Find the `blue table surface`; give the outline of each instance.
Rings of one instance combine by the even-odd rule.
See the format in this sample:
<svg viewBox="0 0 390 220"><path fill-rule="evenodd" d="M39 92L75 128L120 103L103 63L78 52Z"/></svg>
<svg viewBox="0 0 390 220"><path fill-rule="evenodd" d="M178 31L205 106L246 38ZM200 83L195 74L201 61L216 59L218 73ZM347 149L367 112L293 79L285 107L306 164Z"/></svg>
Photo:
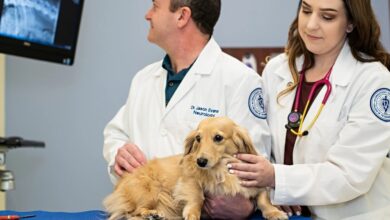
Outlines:
<svg viewBox="0 0 390 220"><path fill-rule="evenodd" d="M21 217L30 215L34 215L34 217L24 219L28 220L105 220L107 216L105 212L100 210L92 210L80 212L59 212L39 211L21 211L5 210L0 212L0 216L17 215ZM309 220L312 218L307 217L293 216L288 219L295 220ZM250 219L253 220L263 220L260 213L256 212Z"/></svg>

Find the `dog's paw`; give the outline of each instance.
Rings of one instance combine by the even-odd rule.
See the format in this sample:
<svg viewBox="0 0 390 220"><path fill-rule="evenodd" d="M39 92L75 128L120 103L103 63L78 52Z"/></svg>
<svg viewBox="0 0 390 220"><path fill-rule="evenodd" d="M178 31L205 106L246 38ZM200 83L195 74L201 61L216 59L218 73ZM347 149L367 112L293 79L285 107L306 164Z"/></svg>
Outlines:
<svg viewBox="0 0 390 220"><path fill-rule="evenodd" d="M142 212L141 215L142 216L144 220L163 220L165 219L163 215L156 210L146 210Z"/></svg>
<svg viewBox="0 0 390 220"><path fill-rule="evenodd" d="M265 212L263 212L263 217L268 220L288 220L288 215L284 212L280 210L276 209L271 211Z"/></svg>
<svg viewBox="0 0 390 220"><path fill-rule="evenodd" d="M184 220L198 220L201 218L199 216L193 215L188 215L184 217Z"/></svg>

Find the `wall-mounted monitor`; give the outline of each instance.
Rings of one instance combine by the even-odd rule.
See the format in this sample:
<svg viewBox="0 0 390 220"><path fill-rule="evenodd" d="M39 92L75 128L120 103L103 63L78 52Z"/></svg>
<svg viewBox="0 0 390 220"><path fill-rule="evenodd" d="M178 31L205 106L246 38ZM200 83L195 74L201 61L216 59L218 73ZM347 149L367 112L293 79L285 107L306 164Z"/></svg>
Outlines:
<svg viewBox="0 0 390 220"><path fill-rule="evenodd" d="M84 0L0 0L0 52L3 53L26 57L69 65L73 64L74 60L79 29L83 5Z"/></svg>

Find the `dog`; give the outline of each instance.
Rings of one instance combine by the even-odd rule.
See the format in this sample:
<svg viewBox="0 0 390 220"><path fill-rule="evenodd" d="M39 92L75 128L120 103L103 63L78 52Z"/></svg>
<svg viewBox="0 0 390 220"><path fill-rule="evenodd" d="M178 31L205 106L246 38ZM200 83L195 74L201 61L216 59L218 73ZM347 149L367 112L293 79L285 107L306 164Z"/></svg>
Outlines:
<svg viewBox="0 0 390 220"><path fill-rule="evenodd" d="M255 199L265 218L272 220L285 220L289 217L271 204L266 190L254 187L250 188L241 186L238 177L229 173L226 165L231 162L238 162L234 154L241 153L257 154L250 138L245 129L237 125L230 119L226 117L216 117L203 119L197 128L188 135L185 141L184 154L151 160L144 166L137 169L132 173L125 174L118 182L113 193L106 198L103 203L110 216L108 220L131 219L174 219L197 220L201 219L201 211L205 198L204 194L233 196L240 194L247 198Z"/></svg>

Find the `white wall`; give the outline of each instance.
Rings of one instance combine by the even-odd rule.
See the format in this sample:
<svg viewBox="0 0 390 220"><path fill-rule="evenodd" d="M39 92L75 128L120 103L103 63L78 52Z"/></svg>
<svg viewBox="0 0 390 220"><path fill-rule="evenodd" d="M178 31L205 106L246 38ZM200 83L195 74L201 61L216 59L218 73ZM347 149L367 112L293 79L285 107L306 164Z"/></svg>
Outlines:
<svg viewBox="0 0 390 220"><path fill-rule="evenodd" d="M390 7L390 1L376 0L375 1L371 1L373 6L373 8L376 14L377 19L381 26L381 32L382 30L381 39L383 44L387 51L390 51L390 13L389 15Z"/></svg>
<svg viewBox="0 0 390 220"><path fill-rule="evenodd" d="M86 1L84 11L75 64L71 67L7 55L6 84L6 136L18 135L27 138L46 141L46 149L15 149L8 153L7 167L13 171L16 179L16 190L8 193L7 203L8 209L25 210L78 211L90 209L102 209L101 201L111 190L111 184L106 173L106 165L102 157L102 129L125 101L131 80L136 71L148 64L161 58L164 54L159 48L147 42L146 37L148 26L143 17L151 2L142 0L135 1L123 0L110 1L102 0ZM222 46L283 46L287 39L287 30L297 8L297 1L275 0L270 1L248 0L223 0L223 9L221 18L216 28L215 36ZM387 24L384 29L388 49L389 45L388 5L382 1L373 1L383 24Z"/></svg>

